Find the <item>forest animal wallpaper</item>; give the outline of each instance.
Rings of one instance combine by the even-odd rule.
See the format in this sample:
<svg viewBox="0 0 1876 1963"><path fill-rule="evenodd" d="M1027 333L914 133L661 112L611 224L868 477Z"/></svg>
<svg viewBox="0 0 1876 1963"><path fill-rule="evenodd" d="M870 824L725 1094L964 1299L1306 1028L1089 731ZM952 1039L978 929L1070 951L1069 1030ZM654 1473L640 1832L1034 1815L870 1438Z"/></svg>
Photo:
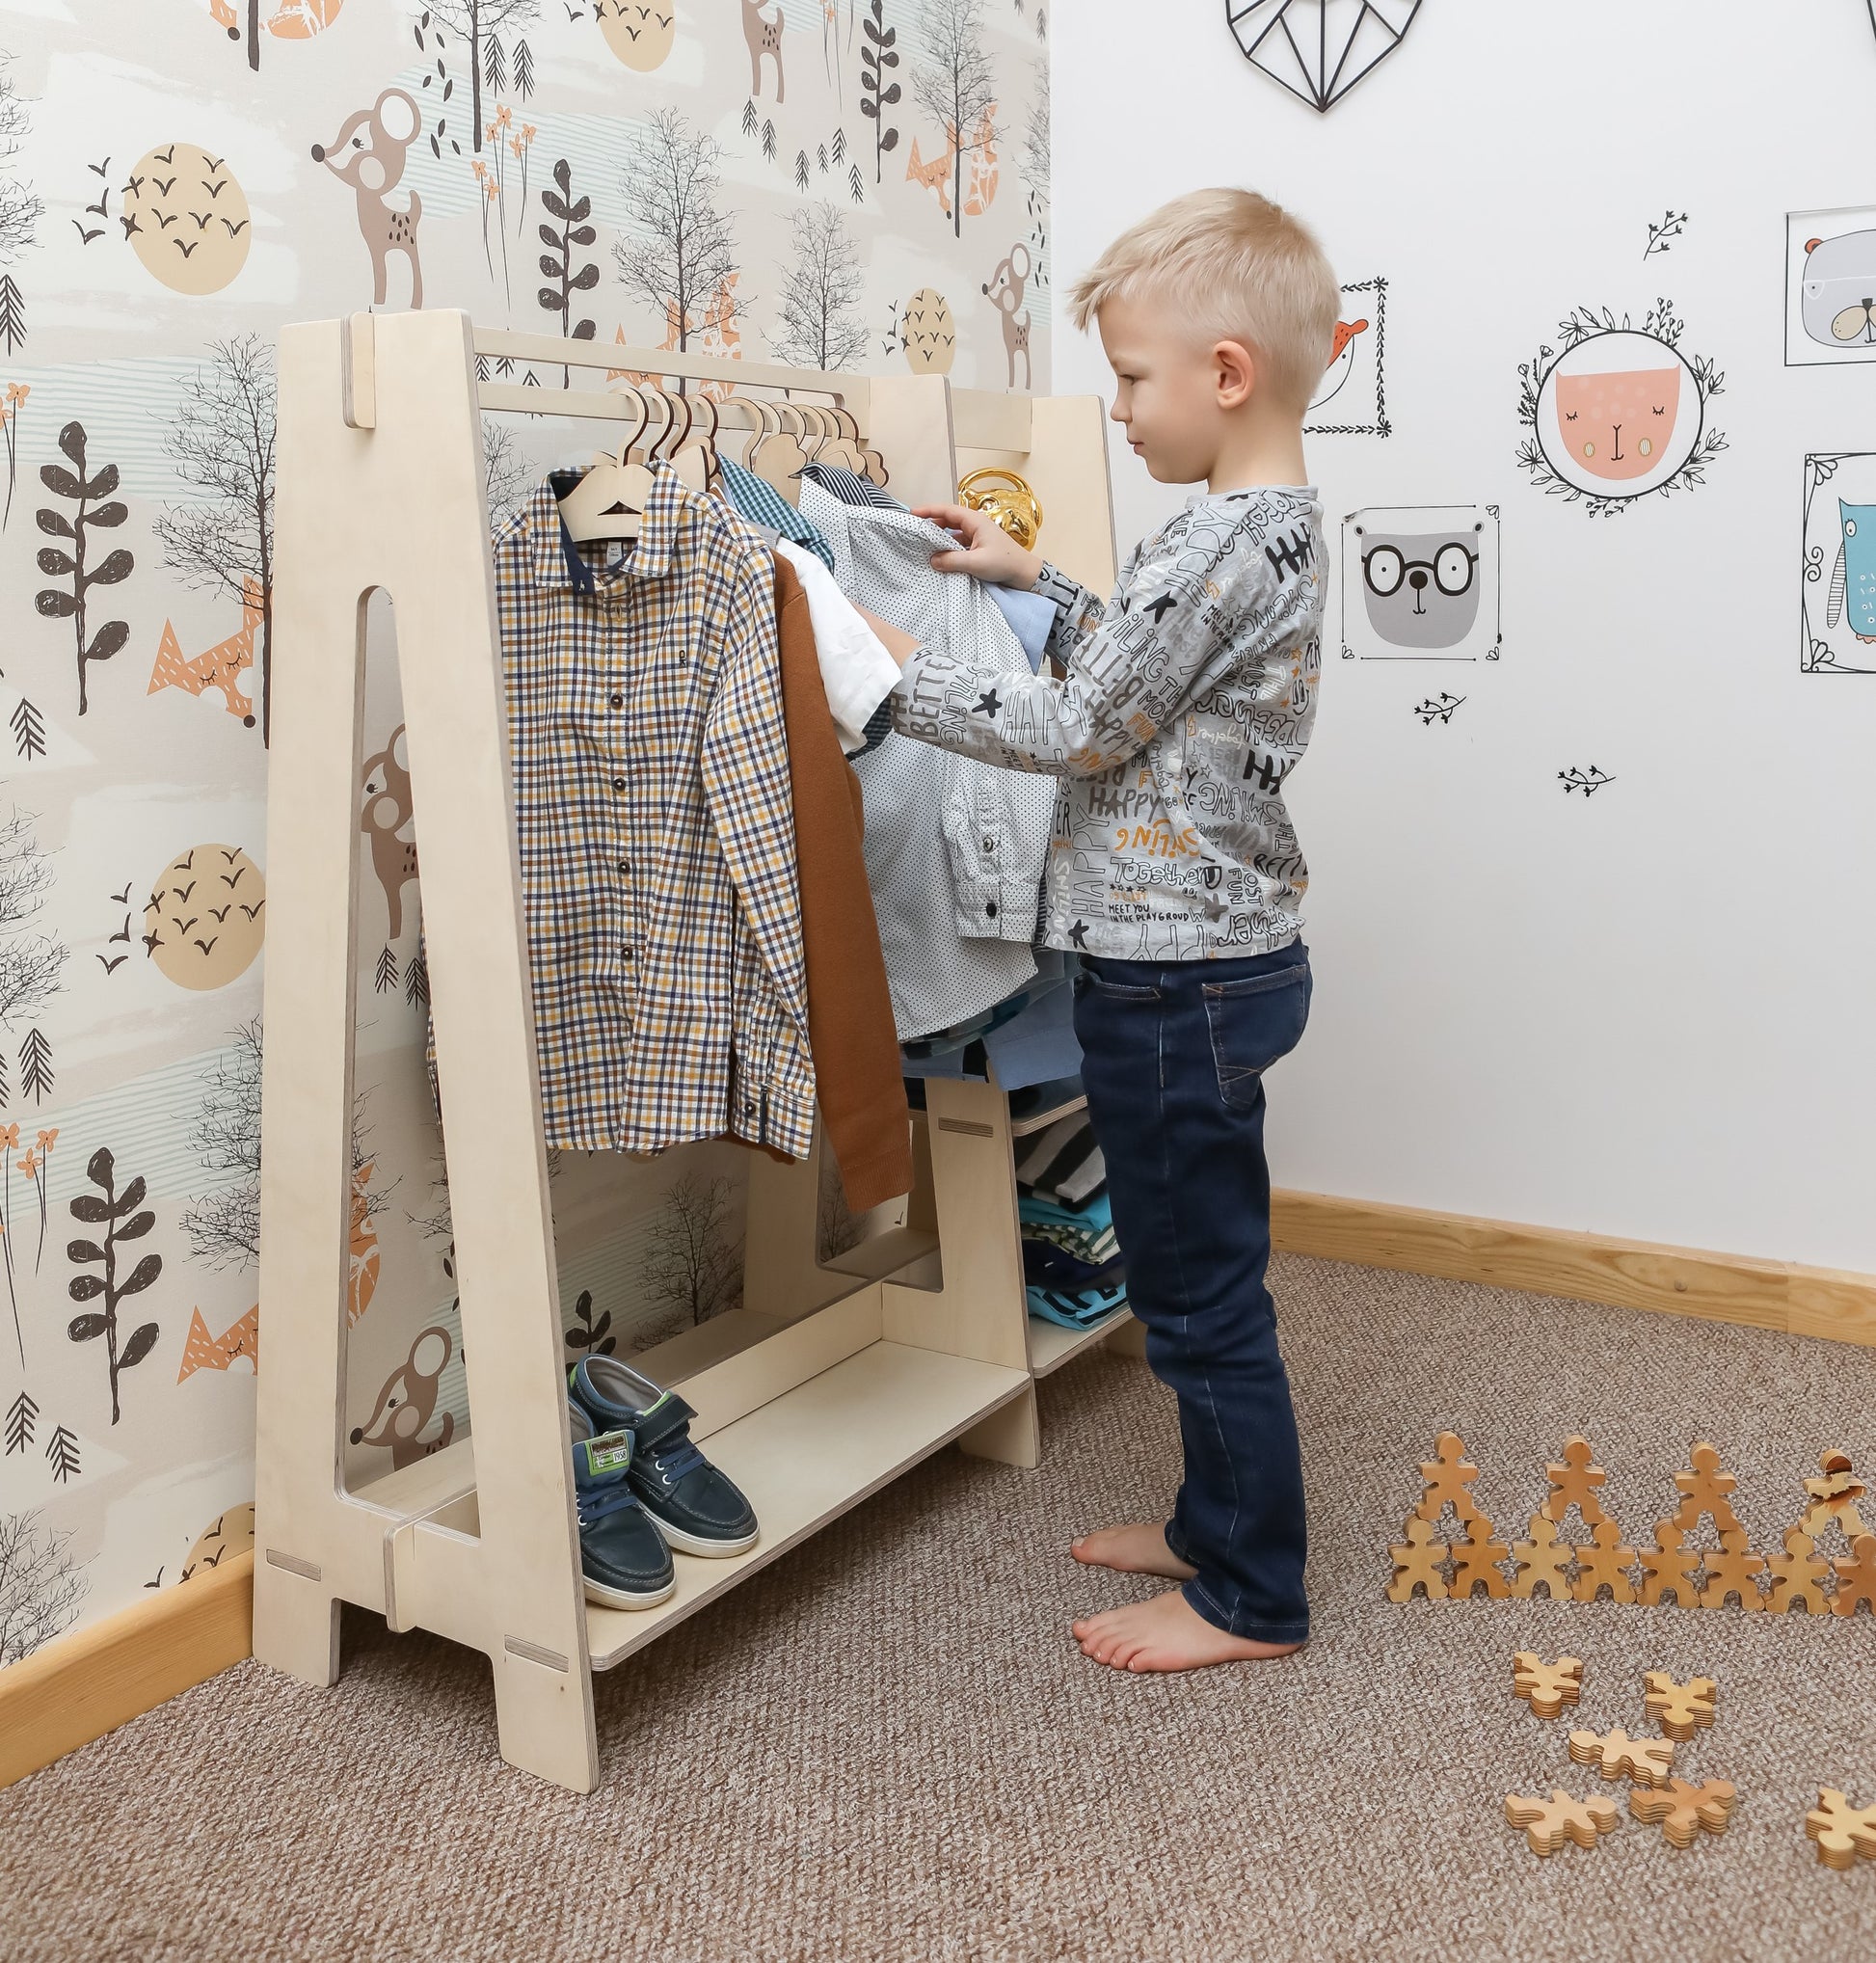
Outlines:
<svg viewBox="0 0 1876 1963"><path fill-rule="evenodd" d="M367 308L462 307L483 326L816 366L948 373L969 387L1048 389L1051 283L1047 0L0 0L0 1667L252 1542L254 1384L267 1346L256 1277L275 456L272 346L282 324ZM420 864L388 613L372 622L368 737L358 799L362 889L350 1292L349 1469L370 1473L444 1441L469 1422L441 1143L425 1087ZM700 1147L645 1163L561 1153L553 1170L567 1351L629 1352L734 1305L741 1287L740 1163L729 1147ZM551 457L493 417L486 431L491 506L499 514ZM422 1424L383 1420L413 1402Z"/></svg>

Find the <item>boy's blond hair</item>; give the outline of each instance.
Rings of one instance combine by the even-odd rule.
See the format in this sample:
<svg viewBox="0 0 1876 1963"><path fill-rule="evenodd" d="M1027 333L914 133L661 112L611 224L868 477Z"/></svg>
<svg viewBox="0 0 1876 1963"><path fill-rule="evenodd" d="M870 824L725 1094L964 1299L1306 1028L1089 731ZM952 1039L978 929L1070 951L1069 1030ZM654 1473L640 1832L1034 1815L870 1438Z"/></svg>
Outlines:
<svg viewBox="0 0 1876 1963"><path fill-rule="evenodd" d="M1206 344L1225 338L1245 341L1263 362L1266 380L1276 397L1299 410L1305 408L1330 360L1341 297L1335 275L1314 235L1294 216L1258 193L1224 187L1199 190L1169 202L1123 233L1071 290L1071 318L1085 331L1110 300L1149 301L1190 324Z"/></svg>

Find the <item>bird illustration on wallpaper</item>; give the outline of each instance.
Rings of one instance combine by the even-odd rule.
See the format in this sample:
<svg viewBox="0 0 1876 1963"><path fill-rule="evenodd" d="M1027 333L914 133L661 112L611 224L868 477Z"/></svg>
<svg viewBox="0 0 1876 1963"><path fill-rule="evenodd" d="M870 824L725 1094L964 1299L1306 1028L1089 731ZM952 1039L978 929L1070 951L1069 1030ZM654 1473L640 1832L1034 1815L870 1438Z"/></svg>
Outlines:
<svg viewBox="0 0 1876 1963"><path fill-rule="evenodd" d="M243 849L211 843L197 846L171 861L154 881L145 912L144 943L147 955L169 981L194 992L222 988L244 973L258 954L264 937L265 881L260 870Z"/></svg>
<svg viewBox="0 0 1876 1963"><path fill-rule="evenodd" d="M1420 0L1226 0L1225 18L1246 59L1295 96L1325 114L1400 46L1419 11Z"/></svg>
<svg viewBox="0 0 1876 1963"><path fill-rule="evenodd" d="M1494 505L1369 507L1344 520L1340 571L1344 659L1498 659L1503 643L1499 607L1499 508Z"/></svg>
<svg viewBox="0 0 1876 1963"><path fill-rule="evenodd" d="M923 374L948 374L952 367L956 349L957 332L954 314L945 296L932 287L922 287L909 296L898 312L893 333L912 371Z"/></svg>
<svg viewBox="0 0 1876 1963"><path fill-rule="evenodd" d="M1876 362L1876 205L1787 213L1785 286L1786 366Z"/></svg>
<svg viewBox="0 0 1876 1963"><path fill-rule="evenodd" d="M626 67L640 72L651 72L661 67L669 57L675 41L677 0L656 0L656 4L647 4L647 0L594 0L594 18L609 49Z"/></svg>
<svg viewBox="0 0 1876 1963"><path fill-rule="evenodd" d="M1640 328L1609 309L1579 309L1560 324L1561 351L1543 345L1532 362L1520 364L1519 421L1532 433L1517 448L1516 461L1545 494L1584 504L1591 515L1618 514L1641 497L1701 485L1709 463L1728 446L1726 437L1706 420L1708 404L1722 390L1723 374L1708 359L1685 355L1679 344L1684 326L1665 298L1652 306Z"/></svg>
<svg viewBox="0 0 1876 1963"><path fill-rule="evenodd" d="M252 217L244 191L225 160L198 145L178 140L147 151L133 167L121 188L122 205L119 220L137 258L155 279L178 293L199 296L220 291L232 282L246 264L252 237Z"/></svg>
<svg viewBox="0 0 1876 1963"><path fill-rule="evenodd" d="M1801 671L1806 673L1876 674L1876 452L1808 454L1804 463L1803 560Z"/></svg>
<svg viewBox="0 0 1876 1963"><path fill-rule="evenodd" d="M998 266L981 290L999 309L1007 367L1007 387L1014 390L1016 363L1019 354L1024 363L1024 390L1032 390L1033 384L1031 351L1032 317L1025 303L1028 284L1032 271L1032 258L1027 246L1019 241Z"/></svg>
<svg viewBox="0 0 1876 1963"><path fill-rule="evenodd" d="M1303 428L1313 434L1392 436L1393 427L1388 415L1385 367L1388 280L1380 276L1341 286L1348 317L1337 319L1329 363L1306 412Z"/></svg>
<svg viewBox="0 0 1876 1963"><path fill-rule="evenodd" d="M402 254L410 271L410 308L422 307L423 283L418 239L422 202L414 186L402 209L389 202L404 177L408 149L421 132L421 119L415 100L403 89L383 91L371 107L348 116L333 142L312 144L310 153L354 192L358 225L373 269L373 305L387 305L389 257Z"/></svg>

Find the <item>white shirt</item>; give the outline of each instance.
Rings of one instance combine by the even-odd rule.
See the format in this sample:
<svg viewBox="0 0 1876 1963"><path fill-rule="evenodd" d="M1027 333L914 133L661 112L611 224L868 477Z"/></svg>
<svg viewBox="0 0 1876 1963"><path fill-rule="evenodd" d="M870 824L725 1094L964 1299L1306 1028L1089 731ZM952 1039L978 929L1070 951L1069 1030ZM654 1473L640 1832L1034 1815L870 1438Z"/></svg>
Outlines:
<svg viewBox="0 0 1876 1963"><path fill-rule="evenodd" d="M844 752L850 756L865 747L867 723L900 680L900 668L863 616L842 591L820 557L785 538L778 538L775 550L798 575L807 600L826 697Z"/></svg>

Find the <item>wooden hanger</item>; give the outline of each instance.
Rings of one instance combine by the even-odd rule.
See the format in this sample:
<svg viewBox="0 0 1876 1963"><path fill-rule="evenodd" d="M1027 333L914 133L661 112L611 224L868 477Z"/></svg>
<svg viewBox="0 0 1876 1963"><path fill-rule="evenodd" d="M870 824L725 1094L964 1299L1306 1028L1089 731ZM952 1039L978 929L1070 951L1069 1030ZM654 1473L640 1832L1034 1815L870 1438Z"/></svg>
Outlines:
<svg viewBox="0 0 1876 1963"><path fill-rule="evenodd" d="M577 485L558 504L570 536L577 542L604 539L636 540L655 483L652 471L644 466L628 460L651 420L651 404L643 391L634 387L628 390L639 411L636 425L616 455L599 452Z"/></svg>
<svg viewBox="0 0 1876 1963"><path fill-rule="evenodd" d="M808 459L794 434L783 424L781 405L760 401L756 406L764 425L750 452L749 467L792 505L798 504L800 488L799 476Z"/></svg>
<svg viewBox="0 0 1876 1963"><path fill-rule="evenodd" d="M673 466L686 485L700 495L707 495L718 477L717 437L720 425L720 415L714 398L705 391L685 399L708 413L709 428L700 438L688 430L679 446Z"/></svg>

